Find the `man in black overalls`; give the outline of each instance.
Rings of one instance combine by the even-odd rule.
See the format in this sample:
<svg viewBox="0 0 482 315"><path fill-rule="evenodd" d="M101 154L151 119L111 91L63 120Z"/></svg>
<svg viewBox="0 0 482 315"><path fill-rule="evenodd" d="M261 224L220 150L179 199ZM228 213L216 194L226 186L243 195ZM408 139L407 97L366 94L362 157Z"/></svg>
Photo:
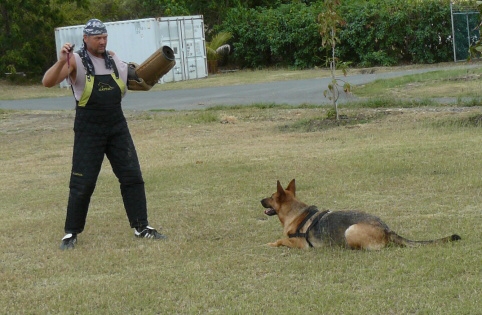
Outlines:
<svg viewBox="0 0 482 315"><path fill-rule="evenodd" d="M97 19L88 20L83 32L83 47L75 53L71 53L73 46L69 43L64 44L60 52L60 59L45 74L42 82L44 86L51 87L58 84L66 78L70 81L76 102L76 113L74 127L75 132L69 197L65 227L65 234L60 249L74 248L77 240L77 235L84 230L89 205L105 154L109 160L115 174L119 180L122 196L128 219L136 237L156 239L164 239L164 236L148 225L146 200L144 184L136 151L121 106L121 101L126 91L127 67L112 51L106 51L107 33L105 25Z"/></svg>

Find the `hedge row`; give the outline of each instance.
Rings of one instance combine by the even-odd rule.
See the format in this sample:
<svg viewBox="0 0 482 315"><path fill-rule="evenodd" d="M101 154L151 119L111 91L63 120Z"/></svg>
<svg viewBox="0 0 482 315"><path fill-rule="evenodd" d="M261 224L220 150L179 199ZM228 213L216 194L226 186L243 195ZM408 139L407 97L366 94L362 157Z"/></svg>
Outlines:
<svg viewBox="0 0 482 315"><path fill-rule="evenodd" d="M396 0L374 0L365 2L353 1L346 1L337 9L346 23L339 31L340 42L335 53L340 60L360 66L387 66L399 64L435 63L450 61L453 55L451 33L450 0L430 0L418 1ZM264 8L250 9L238 8L230 10L219 30L231 32L233 36L232 42L234 62L241 67L254 68L274 66L292 66L298 68L310 68L316 66L325 66L330 55L328 48L322 48L321 37L318 31L317 17L323 8L320 2L309 5L301 2L281 5L273 9Z"/></svg>

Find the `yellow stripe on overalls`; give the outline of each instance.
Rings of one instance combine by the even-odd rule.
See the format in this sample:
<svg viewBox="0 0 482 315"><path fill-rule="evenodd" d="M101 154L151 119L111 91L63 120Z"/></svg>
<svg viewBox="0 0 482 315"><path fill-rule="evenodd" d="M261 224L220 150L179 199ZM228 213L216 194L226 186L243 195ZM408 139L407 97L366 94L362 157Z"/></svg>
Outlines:
<svg viewBox="0 0 482 315"><path fill-rule="evenodd" d="M85 107L88 102L93 90L94 81L90 75L86 75L86 83L81 97L79 101L78 106L83 107ZM116 77L115 73L110 74L119 87L123 96L125 95L126 91L126 86L124 82L118 77Z"/></svg>

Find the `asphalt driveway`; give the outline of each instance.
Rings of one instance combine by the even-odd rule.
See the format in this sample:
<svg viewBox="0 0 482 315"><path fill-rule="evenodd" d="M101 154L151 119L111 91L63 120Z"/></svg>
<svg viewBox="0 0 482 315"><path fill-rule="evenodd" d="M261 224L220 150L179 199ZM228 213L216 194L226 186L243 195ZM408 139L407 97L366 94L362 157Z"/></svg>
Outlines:
<svg viewBox="0 0 482 315"><path fill-rule="evenodd" d="M164 91L136 92L128 92L123 101L123 108L129 110L187 110L200 109L220 105L249 105L257 103L298 105L303 104L329 104L330 100L323 96L323 91L327 88L330 78L319 78L317 79L284 81L254 84L218 87ZM73 97L46 98L21 100L0 100L0 108L18 110L60 110L71 109L75 107ZM401 71L351 75L341 78L353 86L368 83L378 79L385 79L426 72L441 70L440 66L435 68L413 69ZM339 99L339 103L350 100L354 100L353 96L342 95ZM461 66L466 68L480 67L479 63Z"/></svg>

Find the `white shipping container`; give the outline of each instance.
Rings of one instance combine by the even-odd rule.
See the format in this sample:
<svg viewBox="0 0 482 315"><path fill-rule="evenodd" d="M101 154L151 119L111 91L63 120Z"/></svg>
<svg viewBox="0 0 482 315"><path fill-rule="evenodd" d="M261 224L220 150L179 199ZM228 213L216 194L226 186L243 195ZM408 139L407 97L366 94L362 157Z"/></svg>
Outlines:
<svg viewBox="0 0 482 315"><path fill-rule="evenodd" d="M104 23L108 32L108 40L107 49L115 52L124 62L134 62L140 64L159 48L167 45L173 49L176 61L176 66L161 78L160 83L187 80L208 77L203 18L202 15L192 16L152 18ZM75 44L75 51L81 47L84 25L55 28L55 34L57 54L62 45L67 42ZM64 80L59 86L68 88L68 83Z"/></svg>

